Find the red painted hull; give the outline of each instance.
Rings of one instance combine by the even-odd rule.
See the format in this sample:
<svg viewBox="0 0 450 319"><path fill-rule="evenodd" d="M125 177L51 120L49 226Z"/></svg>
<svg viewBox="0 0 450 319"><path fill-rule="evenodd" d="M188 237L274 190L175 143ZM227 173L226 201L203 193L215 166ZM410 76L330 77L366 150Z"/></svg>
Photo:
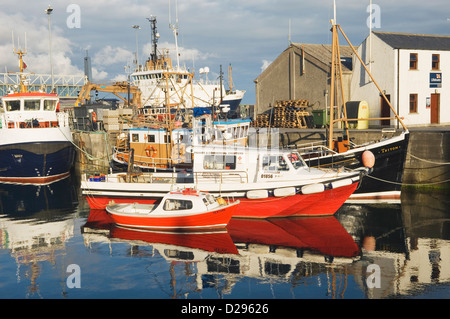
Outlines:
<svg viewBox="0 0 450 319"><path fill-rule="evenodd" d="M360 249L352 237L333 215L326 217L298 218L283 218L259 220L251 219L232 219L227 227L228 231L234 243L247 243L276 246L297 248L310 250L324 255L338 257L355 257L359 255Z"/></svg>
<svg viewBox="0 0 450 319"><path fill-rule="evenodd" d="M125 215L115 214L109 211L111 217L117 225L133 228L153 229L172 230L182 230L191 229L195 230L200 229L225 229L239 204L235 203L228 206L203 213L184 215L186 216L166 217L155 217L150 214L145 216Z"/></svg>
<svg viewBox="0 0 450 319"><path fill-rule="evenodd" d="M284 197L270 197L263 199L255 199L239 198L240 202L232 217L253 218L286 217L305 216L329 216L334 214L350 196L356 190L358 183L354 183L351 185L345 186L334 189L326 190L320 193L306 195L302 194ZM149 197L145 198L139 197L134 197L124 198L111 196L100 197L85 196L91 209L104 209L112 200L116 203L129 203L136 202L144 204L153 204L162 197Z"/></svg>
<svg viewBox="0 0 450 319"><path fill-rule="evenodd" d="M66 172L58 175L47 176L37 177L0 177L0 183L12 184L31 185L44 185L52 183L67 178L70 174L70 172Z"/></svg>

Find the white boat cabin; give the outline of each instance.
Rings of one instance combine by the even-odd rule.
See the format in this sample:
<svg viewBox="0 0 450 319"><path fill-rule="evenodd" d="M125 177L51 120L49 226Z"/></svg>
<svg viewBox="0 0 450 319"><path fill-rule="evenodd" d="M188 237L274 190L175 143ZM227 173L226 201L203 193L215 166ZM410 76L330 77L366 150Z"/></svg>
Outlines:
<svg viewBox="0 0 450 319"><path fill-rule="evenodd" d="M63 113L58 113L59 109L59 97L55 94L51 94L34 92L32 93L12 93L2 97L2 106L0 110L0 127L10 129L39 128L43 128L63 126L68 126L68 117L64 118Z"/></svg>

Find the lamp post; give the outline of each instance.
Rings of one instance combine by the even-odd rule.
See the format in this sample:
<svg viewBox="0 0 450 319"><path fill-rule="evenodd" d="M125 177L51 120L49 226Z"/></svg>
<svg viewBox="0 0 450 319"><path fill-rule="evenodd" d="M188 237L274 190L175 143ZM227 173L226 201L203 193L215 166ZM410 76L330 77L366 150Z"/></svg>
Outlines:
<svg viewBox="0 0 450 319"><path fill-rule="evenodd" d="M132 25L132 29L133 27L136 31L136 52L135 56L136 62L136 69L140 68L139 67L138 58L138 30L142 29L141 28L139 25Z"/></svg>
<svg viewBox="0 0 450 319"><path fill-rule="evenodd" d="M53 71L52 54L52 45L51 26L51 21L50 16L53 10L50 5L49 5L47 9L44 11L47 13L48 17L49 38L49 45L50 63L51 75L52 87L52 91L54 88L54 75Z"/></svg>

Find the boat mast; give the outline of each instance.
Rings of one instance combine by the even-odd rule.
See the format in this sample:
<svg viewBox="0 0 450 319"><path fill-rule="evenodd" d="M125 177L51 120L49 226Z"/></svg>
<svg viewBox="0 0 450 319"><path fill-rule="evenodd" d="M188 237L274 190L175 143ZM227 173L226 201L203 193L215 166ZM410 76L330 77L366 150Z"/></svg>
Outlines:
<svg viewBox="0 0 450 319"><path fill-rule="evenodd" d="M13 52L18 55L19 59L19 70L20 86L22 94L27 92L27 87L24 82L25 82L25 79L24 70L26 66L23 60L23 57L26 53L26 35L25 38L25 49L18 49L15 47L14 40L14 33L12 33L13 48Z"/></svg>
<svg viewBox="0 0 450 319"><path fill-rule="evenodd" d="M335 97L335 89L337 89L337 77L339 77L341 95L343 107L344 117L344 124L345 134L348 140L349 133L348 130L347 114L345 105L346 103L343 86L342 69L340 54L339 42L338 35L338 25L336 22L336 5L334 0L333 3L333 8L334 16L332 21L332 56L331 67L330 100L330 123L329 144L329 148L333 150L333 137L334 123L339 121L339 119L335 120L334 117L334 106L338 103L337 94ZM336 102L334 101L336 96Z"/></svg>
<svg viewBox="0 0 450 319"><path fill-rule="evenodd" d="M171 19L170 4L170 0L169 1L169 27L173 32L175 40L175 44L177 63L177 71L181 70L180 69L179 55L178 44L177 35L178 37L178 17L177 0L175 5L176 7L175 11L176 11L175 25L173 25Z"/></svg>

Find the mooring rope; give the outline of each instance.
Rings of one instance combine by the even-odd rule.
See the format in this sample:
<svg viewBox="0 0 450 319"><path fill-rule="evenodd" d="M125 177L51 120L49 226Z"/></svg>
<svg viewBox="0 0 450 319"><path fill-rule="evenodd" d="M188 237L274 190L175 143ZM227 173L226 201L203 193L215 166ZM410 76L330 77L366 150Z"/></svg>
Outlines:
<svg viewBox="0 0 450 319"><path fill-rule="evenodd" d="M409 156L418 160L428 163L438 165L450 165L450 162L437 162L424 159L414 155L408 152Z"/></svg>

